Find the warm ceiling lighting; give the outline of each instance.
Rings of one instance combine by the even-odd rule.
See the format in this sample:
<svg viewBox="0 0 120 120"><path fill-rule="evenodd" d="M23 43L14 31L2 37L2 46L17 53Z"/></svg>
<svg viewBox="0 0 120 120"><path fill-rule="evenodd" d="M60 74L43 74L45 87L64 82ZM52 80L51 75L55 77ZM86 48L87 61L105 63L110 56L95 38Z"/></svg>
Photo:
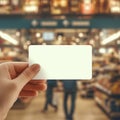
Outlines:
<svg viewBox="0 0 120 120"><path fill-rule="evenodd" d="M41 37L41 33L38 32L34 35L38 38Z"/></svg>
<svg viewBox="0 0 120 120"><path fill-rule="evenodd" d="M13 38L9 35L1 31L0 32L0 37L5 40L6 40L15 45L18 45L18 41Z"/></svg>
<svg viewBox="0 0 120 120"><path fill-rule="evenodd" d="M99 53L103 54L106 53L106 49L104 48L100 48L99 51Z"/></svg>
<svg viewBox="0 0 120 120"><path fill-rule="evenodd" d="M0 5L7 5L8 3L9 2L5 0L1 0L0 3Z"/></svg>
<svg viewBox="0 0 120 120"><path fill-rule="evenodd" d="M120 36L120 31L118 31L118 32L113 34L107 38L102 41L101 44L104 45L105 45L119 38Z"/></svg>
<svg viewBox="0 0 120 120"><path fill-rule="evenodd" d="M79 33L78 35L80 38L85 36L84 35L83 33Z"/></svg>
<svg viewBox="0 0 120 120"><path fill-rule="evenodd" d="M62 7L66 7L67 5L67 1L63 0L61 0L61 5Z"/></svg>
<svg viewBox="0 0 120 120"><path fill-rule="evenodd" d="M38 12L38 6L34 5L27 5L25 6L24 7L24 11L27 12Z"/></svg>
<svg viewBox="0 0 120 120"><path fill-rule="evenodd" d="M84 0L84 3L87 4L91 3L91 0Z"/></svg>

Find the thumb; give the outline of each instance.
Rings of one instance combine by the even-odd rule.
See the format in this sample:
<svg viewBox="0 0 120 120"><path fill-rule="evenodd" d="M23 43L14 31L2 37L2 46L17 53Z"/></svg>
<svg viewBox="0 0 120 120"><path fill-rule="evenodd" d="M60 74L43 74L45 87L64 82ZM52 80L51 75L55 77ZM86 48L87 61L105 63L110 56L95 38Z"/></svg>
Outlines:
<svg viewBox="0 0 120 120"><path fill-rule="evenodd" d="M31 65L31 66L26 68L20 75L15 78L16 81L20 87L24 87L36 74L40 71L40 66L38 64L35 64Z"/></svg>

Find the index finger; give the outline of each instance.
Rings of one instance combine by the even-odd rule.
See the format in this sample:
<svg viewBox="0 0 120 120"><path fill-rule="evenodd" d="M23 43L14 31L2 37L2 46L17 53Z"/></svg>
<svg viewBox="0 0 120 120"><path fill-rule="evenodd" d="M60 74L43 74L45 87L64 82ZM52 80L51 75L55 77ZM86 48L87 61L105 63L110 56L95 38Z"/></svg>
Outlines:
<svg viewBox="0 0 120 120"><path fill-rule="evenodd" d="M20 73L28 67L28 62L14 62L12 63L14 67L14 68L17 73Z"/></svg>

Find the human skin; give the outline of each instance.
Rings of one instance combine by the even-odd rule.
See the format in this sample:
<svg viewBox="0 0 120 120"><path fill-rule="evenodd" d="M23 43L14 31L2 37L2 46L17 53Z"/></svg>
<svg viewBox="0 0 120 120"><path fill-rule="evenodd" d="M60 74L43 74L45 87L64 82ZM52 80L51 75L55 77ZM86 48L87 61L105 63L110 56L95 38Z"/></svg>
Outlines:
<svg viewBox="0 0 120 120"><path fill-rule="evenodd" d="M33 97L37 95L38 93L38 91L42 91L46 90L47 87L46 82L45 80L32 80L35 75L40 71L40 66L37 64L33 64L32 66L28 66L28 63L26 62L5 62L0 64L0 120L4 120L6 117L10 109L13 105L14 103L18 98L19 97Z"/></svg>

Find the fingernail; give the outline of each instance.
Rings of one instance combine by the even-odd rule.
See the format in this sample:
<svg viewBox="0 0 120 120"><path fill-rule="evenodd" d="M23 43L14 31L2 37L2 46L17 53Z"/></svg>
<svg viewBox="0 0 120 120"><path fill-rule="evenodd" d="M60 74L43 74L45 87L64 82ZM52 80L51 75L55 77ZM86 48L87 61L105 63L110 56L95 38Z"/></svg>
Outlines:
<svg viewBox="0 0 120 120"><path fill-rule="evenodd" d="M33 64L31 67L32 71L39 71L40 69L40 65L38 64Z"/></svg>

